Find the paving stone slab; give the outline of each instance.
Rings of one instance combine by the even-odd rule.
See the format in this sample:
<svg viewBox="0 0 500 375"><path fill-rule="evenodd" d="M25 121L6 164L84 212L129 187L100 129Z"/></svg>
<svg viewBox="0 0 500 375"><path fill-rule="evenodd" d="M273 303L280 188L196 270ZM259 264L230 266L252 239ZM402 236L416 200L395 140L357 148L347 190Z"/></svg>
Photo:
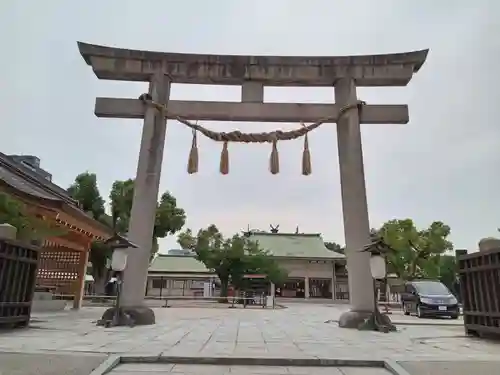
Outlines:
<svg viewBox="0 0 500 375"><path fill-rule="evenodd" d="M500 375L500 361L402 361L398 363L411 375L471 375L475 374L486 375Z"/></svg>
<svg viewBox="0 0 500 375"><path fill-rule="evenodd" d="M102 363L106 360L108 356L99 354L85 355L81 353L73 354L49 354L27 353L10 353L0 352L0 375L88 375Z"/></svg>
<svg viewBox="0 0 500 375"><path fill-rule="evenodd" d="M210 357L301 358L324 358L403 361L414 360L495 360L500 352L500 344L487 341L465 337L463 327L453 325L447 326L429 326L401 325L395 333L364 332L339 328L337 324L325 324L326 320L337 319L346 307L337 307L294 303L284 310L205 309L181 308L156 310L157 324L152 326L102 328L94 324L101 316L104 308L84 308L77 312L73 311L48 314L34 314L33 328L0 334L0 350L23 352L40 350L62 352L93 352L107 354L134 355Z"/></svg>

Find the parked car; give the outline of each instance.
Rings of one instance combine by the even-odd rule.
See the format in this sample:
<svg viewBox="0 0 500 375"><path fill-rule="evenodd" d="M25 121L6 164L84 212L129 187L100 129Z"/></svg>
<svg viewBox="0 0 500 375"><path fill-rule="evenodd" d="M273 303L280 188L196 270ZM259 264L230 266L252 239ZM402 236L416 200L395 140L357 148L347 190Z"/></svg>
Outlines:
<svg viewBox="0 0 500 375"><path fill-rule="evenodd" d="M415 280L405 284L404 292L401 295L403 310L405 315L416 314L418 318L429 317L448 316L453 319L458 319L460 312L458 302L456 298L444 284L439 281L429 280Z"/></svg>

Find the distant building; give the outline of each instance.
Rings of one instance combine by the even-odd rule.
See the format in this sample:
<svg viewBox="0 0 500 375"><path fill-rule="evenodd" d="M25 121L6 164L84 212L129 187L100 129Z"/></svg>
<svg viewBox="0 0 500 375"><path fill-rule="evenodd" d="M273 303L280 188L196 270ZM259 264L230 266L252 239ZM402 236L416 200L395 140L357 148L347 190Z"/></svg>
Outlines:
<svg viewBox="0 0 500 375"><path fill-rule="evenodd" d="M9 158L35 173L40 176L49 181L52 181L52 175L40 167L40 160L37 156L29 155L8 155Z"/></svg>
<svg viewBox="0 0 500 375"><path fill-rule="evenodd" d="M169 249L167 253L168 255L185 256L195 256L195 254L193 251L186 249Z"/></svg>
<svg viewBox="0 0 500 375"><path fill-rule="evenodd" d="M282 233L274 233L251 231L248 235L250 239L258 242L261 247L269 252L288 273L288 278L283 284L275 286L276 297L299 298L325 298L344 301L348 300L347 276L345 266L346 260L344 255L327 249L320 234ZM191 295L202 294L204 283L217 281L217 276L192 256L181 255L170 252L166 255L160 254L152 261L148 274L147 295L154 296L183 295ZM273 289L269 286L269 292Z"/></svg>

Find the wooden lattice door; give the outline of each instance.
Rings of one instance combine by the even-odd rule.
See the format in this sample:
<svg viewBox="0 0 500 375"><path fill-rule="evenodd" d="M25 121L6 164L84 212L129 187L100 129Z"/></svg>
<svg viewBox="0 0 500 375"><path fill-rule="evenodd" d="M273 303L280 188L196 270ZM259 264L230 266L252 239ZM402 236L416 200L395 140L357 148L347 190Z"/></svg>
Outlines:
<svg viewBox="0 0 500 375"><path fill-rule="evenodd" d="M78 285L79 285L81 265L80 265L83 253L78 251L67 250L63 251L59 250L43 250L40 255L40 259L37 278L37 285L54 288L54 294L70 295L74 296L77 292Z"/></svg>

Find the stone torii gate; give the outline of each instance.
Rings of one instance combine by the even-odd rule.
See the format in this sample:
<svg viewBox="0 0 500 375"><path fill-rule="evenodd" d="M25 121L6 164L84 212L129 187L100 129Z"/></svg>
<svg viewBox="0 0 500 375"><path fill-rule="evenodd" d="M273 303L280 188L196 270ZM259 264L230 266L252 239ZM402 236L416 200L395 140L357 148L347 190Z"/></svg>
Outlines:
<svg viewBox="0 0 500 375"><path fill-rule="evenodd" d="M337 123L337 130L342 202L351 309L340 318L340 327L356 328L373 310L374 303L373 284L369 263L369 253L359 252L370 240L370 234L360 128L360 124L406 124L409 120L408 107L404 105L363 105L357 110L343 110L357 107L356 86L406 86L425 61L428 50L396 54L336 57L298 57L207 55L153 52L106 47L78 42L78 47L83 58L99 79L149 82L149 97L156 105L147 105L138 99L96 98L95 114L102 118L144 119L129 231L129 239L140 247L137 251L130 251L128 265L125 271L122 304L138 324L154 324L154 313L143 302L159 186L166 131L166 119L262 122L314 122L320 119L325 123ZM238 85L242 88L241 102L210 102L169 100L171 83ZM336 104L263 103L264 86L333 87ZM158 110L163 105L167 110Z"/></svg>

